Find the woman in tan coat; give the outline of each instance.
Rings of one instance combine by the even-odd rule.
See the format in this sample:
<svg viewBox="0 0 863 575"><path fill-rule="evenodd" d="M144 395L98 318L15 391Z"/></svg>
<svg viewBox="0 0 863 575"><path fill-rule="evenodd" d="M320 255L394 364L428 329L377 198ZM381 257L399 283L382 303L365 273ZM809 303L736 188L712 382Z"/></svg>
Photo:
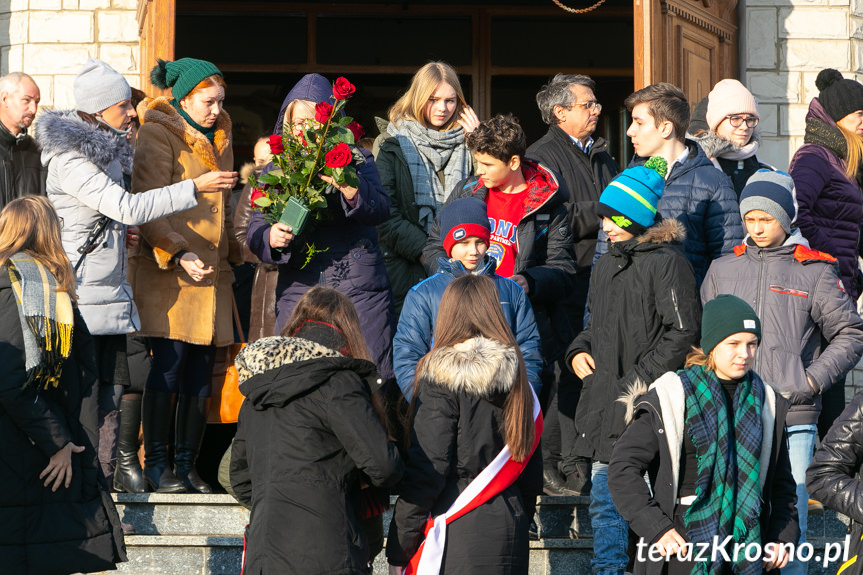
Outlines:
<svg viewBox="0 0 863 575"><path fill-rule="evenodd" d="M164 97L144 100L137 109L143 124L139 130L132 182L133 193L167 185L218 169L231 177L221 190L199 195L197 207L141 226L142 241L130 261L130 280L141 319L141 334L150 338L153 361L143 400L145 475L149 488L159 492L212 492L196 472L195 465L205 426L215 348L233 343L231 316L231 262L241 263L241 251L234 237L229 197L237 176L233 169L230 117L222 109L226 85L219 70L209 62L186 58L173 62L160 61L150 74L154 85L162 89L172 88L172 99ZM175 458L172 470L168 447L171 423L175 416L176 405Z"/></svg>

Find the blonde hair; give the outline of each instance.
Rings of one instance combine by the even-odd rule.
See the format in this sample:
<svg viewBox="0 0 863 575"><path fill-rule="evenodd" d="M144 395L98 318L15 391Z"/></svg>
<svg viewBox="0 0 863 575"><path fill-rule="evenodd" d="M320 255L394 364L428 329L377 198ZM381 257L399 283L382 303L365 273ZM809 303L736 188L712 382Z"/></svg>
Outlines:
<svg viewBox="0 0 863 575"><path fill-rule="evenodd" d="M54 277L58 285L58 291L67 292L74 301L76 281L74 273L61 242L61 223L52 204L45 196L28 195L9 202L0 213L0 266L6 265L9 259L17 253L25 252L44 265Z"/></svg>
<svg viewBox="0 0 863 575"><path fill-rule="evenodd" d="M846 153L845 164L846 162L845 175L854 182L860 169L860 165L863 160L863 137L853 132L846 129L837 123L837 126L845 139L846 145Z"/></svg>
<svg viewBox="0 0 863 575"><path fill-rule="evenodd" d="M694 366L704 366L709 371L715 372L716 368L714 355L712 350L709 356L705 354L702 348L693 346L692 349L687 356L685 360L685 369Z"/></svg>
<svg viewBox="0 0 863 575"><path fill-rule="evenodd" d="M294 110L297 106L303 106L310 114L313 118L315 115L315 109L316 103L308 100L298 99L293 100L286 106L283 119L283 134L285 130L291 131L292 127L292 118Z"/></svg>
<svg viewBox="0 0 863 575"><path fill-rule="evenodd" d="M456 91L457 99L457 105L452 117L448 123L439 130L444 131L454 129L462 111L467 105L457 74L450 64L432 61L425 65L416 72L406 93L400 97L388 112L390 122L397 125L401 119L415 120L426 128L431 128L424 113L425 106L440 84L445 83L449 85Z"/></svg>

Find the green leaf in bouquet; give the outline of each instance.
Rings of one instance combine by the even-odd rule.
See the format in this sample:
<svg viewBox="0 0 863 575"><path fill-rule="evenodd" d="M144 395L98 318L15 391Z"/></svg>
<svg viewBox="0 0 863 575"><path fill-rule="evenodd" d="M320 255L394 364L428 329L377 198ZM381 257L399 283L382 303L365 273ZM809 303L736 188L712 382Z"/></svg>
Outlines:
<svg viewBox="0 0 863 575"><path fill-rule="evenodd" d="M254 200L254 204L259 207L265 209L273 205L273 202L269 198L265 197L259 197Z"/></svg>
<svg viewBox="0 0 863 575"><path fill-rule="evenodd" d="M284 175L282 171L278 169L275 169L261 176L257 181L267 184L273 184L271 185L279 184L282 176Z"/></svg>
<svg viewBox="0 0 863 575"><path fill-rule="evenodd" d="M306 179L305 175L301 172L294 172L289 176L288 180L291 185L301 185L305 183Z"/></svg>
<svg viewBox="0 0 863 575"><path fill-rule="evenodd" d="M344 116L339 119L338 123L339 127L345 127L353 121L353 118L348 116Z"/></svg>
<svg viewBox="0 0 863 575"><path fill-rule="evenodd" d="M344 177L343 173L345 168L332 168L332 176L335 182L340 184L344 182Z"/></svg>
<svg viewBox="0 0 863 575"><path fill-rule="evenodd" d="M357 175L356 170L353 165L349 165L344 168L344 183L350 187L359 188L359 180Z"/></svg>

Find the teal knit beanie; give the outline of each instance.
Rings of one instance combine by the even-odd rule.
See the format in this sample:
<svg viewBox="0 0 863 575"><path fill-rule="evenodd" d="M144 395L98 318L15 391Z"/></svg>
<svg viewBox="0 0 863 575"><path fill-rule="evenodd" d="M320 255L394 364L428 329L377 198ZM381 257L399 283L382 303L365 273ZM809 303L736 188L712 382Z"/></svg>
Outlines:
<svg viewBox="0 0 863 575"><path fill-rule="evenodd" d="M701 332L701 348L707 356L721 341L734 334L744 332L756 335L761 341L761 326L760 321L752 307L744 300L736 296L728 294L720 294L714 299L706 303L703 308Z"/></svg>
<svg viewBox="0 0 863 575"><path fill-rule="evenodd" d="M199 83L210 76L215 75L223 76L220 70L213 64L207 61L190 58L183 58L172 62L159 59L157 65L151 70L150 77L151 83L158 88L164 90L171 88L173 98L178 101L184 98Z"/></svg>
<svg viewBox="0 0 863 575"><path fill-rule="evenodd" d="M667 170L667 163L662 157L652 157L644 165L626 169L606 187L600 196L597 211L599 217L608 217L619 227L635 235L640 235L655 222L665 183L664 177Z"/></svg>

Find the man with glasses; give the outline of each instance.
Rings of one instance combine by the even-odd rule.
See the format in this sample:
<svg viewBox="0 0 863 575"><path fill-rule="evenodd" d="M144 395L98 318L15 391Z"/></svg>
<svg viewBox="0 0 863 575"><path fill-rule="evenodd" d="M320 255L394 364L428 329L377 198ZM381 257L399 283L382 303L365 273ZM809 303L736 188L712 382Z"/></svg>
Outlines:
<svg viewBox="0 0 863 575"><path fill-rule="evenodd" d="M594 93L595 82L586 75L557 74L535 97L544 122L549 125L549 132L527 149L527 157L541 162L559 174L570 192L567 206L574 243L577 267L575 279L575 288L563 305L568 317L573 338L582 330L591 270L600 222L596 212L599 197L603 189L621 170L608 152L607 142L601 137L593 138L602 108ZM569 454L576 433L573 421L582 383L563 366L555 366L554 382L550 374L543 388L549 395L543 394L547 407L545 431L543 435L544 490L547 495L588 495L590 487L590 461Z"/></svg>

